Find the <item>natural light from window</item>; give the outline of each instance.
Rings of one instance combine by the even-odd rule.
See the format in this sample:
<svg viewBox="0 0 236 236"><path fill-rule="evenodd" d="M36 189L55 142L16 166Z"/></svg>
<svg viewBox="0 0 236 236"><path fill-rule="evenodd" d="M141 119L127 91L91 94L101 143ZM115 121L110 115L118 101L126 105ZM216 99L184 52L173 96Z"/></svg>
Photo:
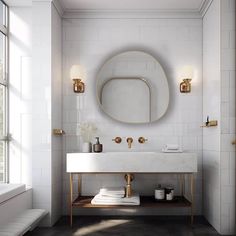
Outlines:
<svg viewBox="0 0 236 236"><path fill-rule="evenodd" d="M7 121L6 123L7 117L7 88L8 60L8 23L7 17L8 15L8 9L6 5L1 1L0 2L0 56L0 182L6 182L7 180L8 161L7 154Z"/></svg>

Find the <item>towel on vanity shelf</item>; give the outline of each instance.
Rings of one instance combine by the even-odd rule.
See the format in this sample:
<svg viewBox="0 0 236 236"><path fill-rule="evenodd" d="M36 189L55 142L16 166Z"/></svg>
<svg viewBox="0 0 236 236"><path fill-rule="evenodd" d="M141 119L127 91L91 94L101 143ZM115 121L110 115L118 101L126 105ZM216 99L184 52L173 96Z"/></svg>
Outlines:
<svg viewBox="0 0 236 236"><path fill-rule="evenodd" d="M109 187L105 188L101 188L99 192L99 193L101 196L110 197L124 197L125 193L125 188L123 187Z"/></svg>
<svg viewBox="0 0 236 236"><path fill-rule="evenodd" d="M181 148L180 148L178 144L166 144L162 150L162 152L166 152L169 153L174 152L172 153L177 152L183 152Z"/></svg>
<svg viewBox="0 0 236 236"><path fill-rule="evenodd" d="M105 197L99 194L98 194L92 199L91 204L96 205L140 205L140 199L139 195L135 195L128 198L129 197L120 197L122 198L114 197Z"/></svg>

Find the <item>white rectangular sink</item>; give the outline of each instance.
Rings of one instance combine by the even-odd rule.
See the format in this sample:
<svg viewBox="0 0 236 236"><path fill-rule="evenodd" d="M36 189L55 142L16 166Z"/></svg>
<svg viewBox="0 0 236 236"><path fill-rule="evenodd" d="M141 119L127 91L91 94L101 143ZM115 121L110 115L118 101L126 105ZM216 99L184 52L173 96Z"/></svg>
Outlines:
<svg viewBox="0 0 236 236"><path fill-rule="evenodd" d="M197 172L197 153L173 153L151 152L104 152L100 153L67 153L67 162L66 171L70 173L190 173Z"/></svg>

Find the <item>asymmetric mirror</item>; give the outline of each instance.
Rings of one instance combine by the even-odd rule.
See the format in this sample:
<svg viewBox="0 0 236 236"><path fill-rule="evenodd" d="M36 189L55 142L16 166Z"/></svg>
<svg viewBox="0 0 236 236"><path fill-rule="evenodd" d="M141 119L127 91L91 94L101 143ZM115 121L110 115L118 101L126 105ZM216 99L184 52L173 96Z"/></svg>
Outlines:
<svg viewBox="0 0 236 236"><path fill-rule="evenodd" d="M159 62L152 56L146 53L139 51L129 51L117 55L108 60L101 68L97 76L97 95L99 103L103 111L109 116L118 121L129 123L148 123L153 122L161 118L165 113L168 107L169 101L169 89L167 79L163 69Z"/></svg>

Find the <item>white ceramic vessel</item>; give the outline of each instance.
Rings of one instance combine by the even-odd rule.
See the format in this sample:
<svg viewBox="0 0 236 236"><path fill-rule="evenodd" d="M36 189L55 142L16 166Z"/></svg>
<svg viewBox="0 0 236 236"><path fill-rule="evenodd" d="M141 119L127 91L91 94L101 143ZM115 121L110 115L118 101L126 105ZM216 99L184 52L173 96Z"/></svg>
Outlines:
<svg viewBox="0 0 236 236"><path fill-rule="evenodd" d="M190 173L197 172L197 153L172 153L150 152L103 152L101 153L67 153L67 164L66 171L72 173L127 173Z"/></svg>

